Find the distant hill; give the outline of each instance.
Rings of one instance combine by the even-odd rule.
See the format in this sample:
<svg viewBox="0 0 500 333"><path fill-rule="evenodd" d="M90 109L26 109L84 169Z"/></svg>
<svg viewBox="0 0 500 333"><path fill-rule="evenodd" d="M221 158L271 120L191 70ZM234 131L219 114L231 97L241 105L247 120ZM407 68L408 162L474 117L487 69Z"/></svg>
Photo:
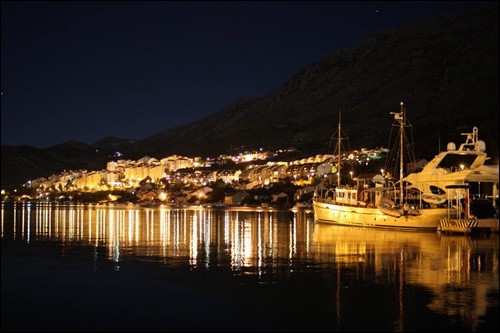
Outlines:
<svg viewBox="0 0 500 333"><path fill-rule="evenodd" d="M120 159L137 159L146 155L161 158L175 154L187 156L215 156L226 153L232 148L244 146L250 149L262 147L269 151L295 146L305 156L330 152L330 140L337 128L340 110L342 117L342 129L349 137L350 147L354 149L387 146L393 118L390 112L399 112L399 102L405 102L408 118L412 124L418 157L429 159L450 141L458 143L464 141L460 133L471 132L473 126L478 126L480 139L486 142L488 152L498 164L499 102L499 22L498 5L465 14L440 16L423 22L368 35L355 45L332 52L295 74L282 85L261 98L240 98L210 115L186 125L167 129L141 141L125 139L106 138L84 149L85 144L66 143L70 149L64 149L60 145L44 149L2 146L1 185L23 183L27 180L72 168L103 169L107 160L116 160L115 151L123 153Z"/></svg>

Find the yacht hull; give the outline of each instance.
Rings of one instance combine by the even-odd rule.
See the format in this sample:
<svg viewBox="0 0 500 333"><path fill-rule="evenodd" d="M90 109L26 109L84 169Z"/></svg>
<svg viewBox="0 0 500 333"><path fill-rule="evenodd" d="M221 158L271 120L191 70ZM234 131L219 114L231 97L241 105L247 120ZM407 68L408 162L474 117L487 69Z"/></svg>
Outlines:
<svg viewBox="0 0 500 333"><path fill-rule="evenodd" d="M440 220L446 217L449 212L447 208L426 209L422 211L420 215L403 214L398 217L389 215L384 213L378 208L347 206L329 203L314 201L313 205L315 220L320 223L326 223L340 225L385 229L425 231L438 231L440 226Z"/></svg>

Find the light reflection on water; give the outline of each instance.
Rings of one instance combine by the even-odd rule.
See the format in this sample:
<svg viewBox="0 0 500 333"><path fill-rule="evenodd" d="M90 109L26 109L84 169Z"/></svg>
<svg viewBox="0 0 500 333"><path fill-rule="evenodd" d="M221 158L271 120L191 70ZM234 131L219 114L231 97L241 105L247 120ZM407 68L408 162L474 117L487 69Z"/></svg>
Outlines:
<svg viewBox="0 0 500 333"><path fill-rule="evenodd" d="M337 279L340 268L349 269L356 272L357 281L373 281L377 284L391 284L398 285L398 309L400 317L396 331L404 331L404 321L405 311L414 312L415 308L407 294L409 284L428 290L431 295L431 301L426 305L427 309L447 316L449 320L463 320L472 331L477 331L489 308L498 308L499 279L498 274L498 234L478 237L474 238L462 235L443 235L436 233L417 233L413 232L377 231L362 228L340 227L318 224L314 230L315 258L322 267L329 279ZM349 298L341 282L337 287L335 298L342 300ZM338 302L339 309L343 302Z"/></svg>
<svg viewBox="0 0 500 333"><path fill-rule="evenodd" d="M327 307L320 310L330 316L320 328L341 331L387 330L391 331L438 330L460 329L467 331L485 331L498 327L498 315L491 324L491 315L498 313L498 234L477 237L444 235L437 233L397 232L316 224L312 213L303 211L296 212L276 210L234 210L194 208L190 209L146 208L135 206L66 206L25 204L14 205L12 209L2 209L1 232L3 247L10 242L33 243L47 242L60 245L60 256L76 255L72 249L77 246L93 248L93 261L110 260L120 271L120 264L129 261L143 261L171 268L185 268L191 270L229 270L241 285L243 277L253 276L258 284L291 283L294 279L303 284L306 278L296 278L303 273L321 275L324 294L310 297L327 297ZM441 322L431 322L436 315Z"/></svg>
<svg viewBox="0 0 500 333"><path fill-rule="evenodd" d="M31 204L25 206L15 205L12 218L12 226L5 223L5 218L2 213L2 238L6 237L27 242L54 241L64 244L88 245L106 249L108 259L118 262L136 257L146 260L163 262L167 265L189 264L192 268L202 267L209 268L214 265L229 265L231 269L237 271L247 268L259 270L275 261L292 263L295 259L307 258L310 254L310 241L314 226L313 216L304 212L294 213L287 210L275 210L245 211L217 209L211 210L198 208L188 209L144 208L136 206L71 206L37 205ZM169 263L167 258L176 258Z"/></svg>

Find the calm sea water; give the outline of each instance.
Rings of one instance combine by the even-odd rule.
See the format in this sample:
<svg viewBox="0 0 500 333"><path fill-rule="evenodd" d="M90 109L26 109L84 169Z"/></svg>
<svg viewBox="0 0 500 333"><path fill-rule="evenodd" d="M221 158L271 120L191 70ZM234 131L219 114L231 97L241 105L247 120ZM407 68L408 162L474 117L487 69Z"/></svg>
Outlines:
<svg viewBox="0 0 500 333"><path fill-rule="evenodd" d="M82 332L195 331L386 331L393 332L426 331L475 332L498 331L499 292L498 257L498 234L474 236L372 230L317 224L311 211L268 210L190 209L145 208L137 206L70 206L18 204L1 207L1 332L47 332L78 331Z"/></svg>

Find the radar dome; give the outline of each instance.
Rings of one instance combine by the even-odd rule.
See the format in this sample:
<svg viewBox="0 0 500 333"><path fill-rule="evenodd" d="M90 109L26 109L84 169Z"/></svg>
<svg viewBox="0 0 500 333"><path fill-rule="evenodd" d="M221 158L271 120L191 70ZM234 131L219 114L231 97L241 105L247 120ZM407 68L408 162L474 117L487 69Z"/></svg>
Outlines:
<svg viewBox="0 0 500 333"><path fill-rule="evenodd" d="M484 152L486 151L486 145L484 141L480 140L479 141L478 139L477 144L479 151Z"/></svg>
<svg viewBox="0 0 500 333"><path fill-rule="evenodd" d="M456 146L455 143L451 142L450 141L447 145L447 150L450 151L454 151L456 150Z"/></svg>

